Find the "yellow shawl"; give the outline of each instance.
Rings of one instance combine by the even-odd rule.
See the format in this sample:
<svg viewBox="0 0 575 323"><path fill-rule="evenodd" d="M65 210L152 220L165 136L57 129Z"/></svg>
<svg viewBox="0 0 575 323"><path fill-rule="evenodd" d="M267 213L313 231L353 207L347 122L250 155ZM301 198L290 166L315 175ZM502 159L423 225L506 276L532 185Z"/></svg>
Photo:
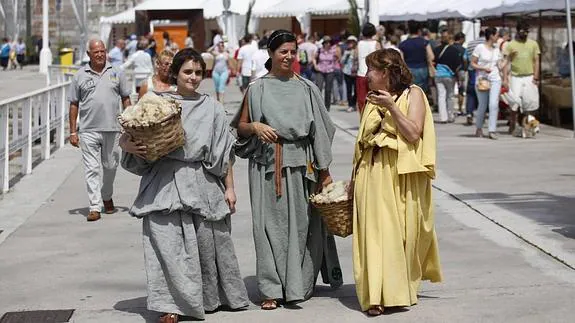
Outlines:
<svg viewBox="0 0 575 323"><path fill-rule="evenodd" d="M398 154L398 175L420 172L425 172L431 179L435 178L436 149L436 140L432 113L427 98L424 99L426 112L423 131L421 139L415 143L409 143L399 132L389 110L385 107L367 103L361 121L356 143L353 162L354 168L353 176L354 178L365 150L377 146L397 150ZM402 113L407 116L409 105L409 98L410 92L414 89L422 90L414 85L403 92L397 101L397 105Z"/></svg>

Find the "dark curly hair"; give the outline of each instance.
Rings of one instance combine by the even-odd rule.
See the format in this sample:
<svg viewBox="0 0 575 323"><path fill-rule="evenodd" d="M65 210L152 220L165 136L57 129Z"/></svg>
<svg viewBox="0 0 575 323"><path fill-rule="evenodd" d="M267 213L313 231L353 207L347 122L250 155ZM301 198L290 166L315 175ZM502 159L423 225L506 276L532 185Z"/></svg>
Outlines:
<svg viewBox="0 0 575 323"><path fill-rule="evenodd" d="M170 84L177 84L177 77L183 64L189 60L194 62L199 63L202 69L202 77L205 77L206 71L206 64L202 57L200 53L195 50L191 48L186 48L177 52L172 61L172 64L170 68Z"/></svg>
<svg viewBox="0 0 575 323"><path fill-rule="evenodd" d="M389 91L393 94L400 94L411 85L413 81L413 77L405 62L398 51L394 49L382 49L371 53L366 58L366 62L369 69L387 73L386 74L389 82Z"/></svg>

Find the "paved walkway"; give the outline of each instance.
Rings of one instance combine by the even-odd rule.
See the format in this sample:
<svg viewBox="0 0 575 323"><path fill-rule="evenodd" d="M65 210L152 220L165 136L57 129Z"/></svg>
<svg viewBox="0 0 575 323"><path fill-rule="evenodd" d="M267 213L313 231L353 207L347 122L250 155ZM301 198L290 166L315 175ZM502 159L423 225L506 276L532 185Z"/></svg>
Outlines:
<svg viewBox="0 0 575 323"><path fill-rule="evenodd" d="M572 305L575 298L575 271L546 253L563 256L563 261L572 264L568 257L574 242L572 232L574 201L573 170L569 167L573 158L573 141L544 128L541 136L533 141L504 137L497 142L466 137L474 130L460 125L438 125L439 146L438 151L440 173L435 184L435 199L437 226L445 282L441 284L424 284L420 293L420 304L405 312L394 312L378 320L393 322L570 322L575 312ZM145 282L140 221L129 216L125 210L131 205L138 186L138 178L119 170L114 197L121 211L93 224L85 221L87 200L78 150L67 147L55 153L54 158L39 165L32 176L23 179L0 203L0 245L0 312L42 309L75 309L72 322L154 322L157 316L145 309ZM271 312L260 311L257 305L259 300L255 283L255 254L253 245L245 160L239 160L235 168L239 211L233 218L233 235L242 273L254 305L244 312L218 312L207 316L206 322L353 322L370 321L359 310L354 291L351 258L351 238L337 240L345 284L338 291L319 285L314 298L302 304L300 309L281 309ZM337 111L331 113L339 128L333 147L335 159L332 172L336 179L348 179L358 116ZM228 110L232 113L241 99L237 90L230 87ZM204 90L211 93L212 83L208 80L203 83Z"/></svg>

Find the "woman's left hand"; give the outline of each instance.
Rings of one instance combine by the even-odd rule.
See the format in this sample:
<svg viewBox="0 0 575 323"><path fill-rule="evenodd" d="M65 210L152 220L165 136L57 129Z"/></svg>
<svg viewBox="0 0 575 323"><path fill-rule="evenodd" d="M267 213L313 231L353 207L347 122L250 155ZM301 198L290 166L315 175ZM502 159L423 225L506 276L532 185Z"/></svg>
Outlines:
<svg viewBox="0 0 575 323"><path fill-rule="evenodd" d="M333 183L333 180L330 174L329 170L323 170L325 171L320 171L319 178L319 185L317 185L317 189L316 189L318 193L322 191L322 189L329 185L329 184Z"/></svg>
<svg viewBox="0 0 575 323"><path fill-rule="evenodd" d="M236 212L236 208L235 205L237 200L235 192L233 188L229 188L225 190L225 200L228 205L230 209L231 214L233 214Z"/></svg>
<svg viewBox="0 0 575 323"><path fill-rule="evenodd" d="M393 97L389 92L383 91L373 91L368 95L367 100L370 102L376 105L385 107L386 108L391 109L396 106L395 105L395 101Z"/></svg>

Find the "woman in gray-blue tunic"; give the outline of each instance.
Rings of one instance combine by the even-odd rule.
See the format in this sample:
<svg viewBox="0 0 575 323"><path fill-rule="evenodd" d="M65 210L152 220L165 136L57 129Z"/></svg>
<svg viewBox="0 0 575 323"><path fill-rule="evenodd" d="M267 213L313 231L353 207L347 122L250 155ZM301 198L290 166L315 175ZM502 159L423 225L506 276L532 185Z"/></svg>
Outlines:
<svg viewBox="0 0 575 323"><path fill-rule="evenodd" d="M185 133L185 146L154 162L149 162L140 157L146 149L124 134L120 141L123 149L122 166L127 170L142 177L137 198L130 210L131 215L143 218L143 236L145 260L148 284L147 309L164 313L159 322L177 322L179 314L203 319L205 311L213 311L223 304L235 309L248 306L247 292L241 276L231 237L230 215L235 211L235 198L232 167L234 138L227 123L224 108L211 97L195 92L205 72L205 64L200 55L192 49L181 50L174 58L171 73L177 85L177 92L163 94L179 101L182 106L182 122Z"/></svg>
<svg viewBox="0 0 575 323"><path fill-rule="evenodd" d="M236 153L240 158L249 158L249 176L254 240L256 248L257 283L262 297L262 309L277 309L278 301L295 302L308 299L312 296L317 276L321 269L324 282L336 287L342 285L342 276L333 236L327 233L320 217L309 205L309 195L331 182L329 167L332 160L331 147L335 128L323 103L323 98L315 85L291 72L291 65L297 54L296 38L292 33L280 30L271 35L268 44L271 58L267 65L270 73L252 83L246 94L242 111L235 118L232 125L237 128L239 137L236 146Z"/></svg>

